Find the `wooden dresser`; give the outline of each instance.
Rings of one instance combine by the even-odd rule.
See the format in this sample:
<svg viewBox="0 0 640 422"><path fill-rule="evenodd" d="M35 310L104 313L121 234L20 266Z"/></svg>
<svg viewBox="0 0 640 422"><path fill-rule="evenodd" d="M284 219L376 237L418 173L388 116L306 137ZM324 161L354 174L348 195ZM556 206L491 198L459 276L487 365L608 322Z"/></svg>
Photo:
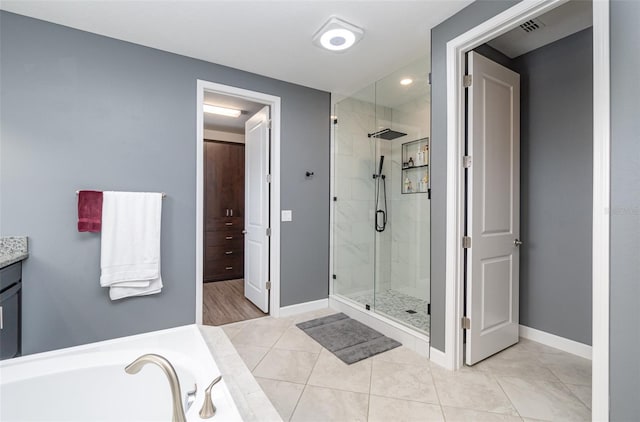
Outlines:
<svg viewBox="0 0 640 422"><path fill-rule="evenodd" d="M205 140L204 145L204 229L204 281L215 281L244 278L244 239L243 235L244 219L244 145L240 144Z"/></svg>

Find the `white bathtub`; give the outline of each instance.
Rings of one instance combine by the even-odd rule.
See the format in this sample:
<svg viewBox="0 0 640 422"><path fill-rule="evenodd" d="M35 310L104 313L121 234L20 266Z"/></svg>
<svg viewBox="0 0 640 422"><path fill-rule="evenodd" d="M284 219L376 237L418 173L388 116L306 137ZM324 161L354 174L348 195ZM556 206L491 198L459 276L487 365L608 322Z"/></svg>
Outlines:
<svg viewBox="0 0 640 422"><path fill-rule="evenodd" d="M152 364L146 365L138 374L130 375L123 370L125 366L141 355L151 353L162 355L172 363L180 380L182 399L197 383L198 391L195 402L186 413L187 421L201 421L198 413L204 401L204 390L220 372L196 325L182 327L17 358L0 362L0 420L4 421L170 421L172 413L171 396L169 382L160 368ZM212 390L212 396L217 412L212 421L242 421L241 417L223 378Z"/></svg>

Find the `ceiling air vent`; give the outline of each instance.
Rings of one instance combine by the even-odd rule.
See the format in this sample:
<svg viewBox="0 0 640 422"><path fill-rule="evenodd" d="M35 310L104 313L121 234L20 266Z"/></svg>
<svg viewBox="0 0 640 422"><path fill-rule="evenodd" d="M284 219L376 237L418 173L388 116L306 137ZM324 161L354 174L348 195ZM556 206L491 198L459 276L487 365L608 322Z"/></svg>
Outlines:
<svg viewBox="0 0 640 422"><path fill-rule="evenodd" d="M539 29L545 26L539 19L535 18L536 19L529 20L520 25L520 28L524 31L528 33L530 33Z"/></svg>

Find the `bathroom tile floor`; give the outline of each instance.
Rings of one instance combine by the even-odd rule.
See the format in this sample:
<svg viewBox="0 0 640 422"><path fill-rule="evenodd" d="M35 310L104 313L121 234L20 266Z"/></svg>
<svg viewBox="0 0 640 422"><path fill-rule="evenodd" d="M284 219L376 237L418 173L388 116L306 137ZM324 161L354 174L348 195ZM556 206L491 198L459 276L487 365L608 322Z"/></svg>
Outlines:
<svg viewBox="0 0 640 422"><path fill-rule="evenodd" d="M350 299L362 304L369 304L377 312L397 321L415 328L427 334L430 329L430 316L428 312L428 301L392 289L377 291L374 296L374 292L362 294L346 296Z"/></svg>
<svg viewBox="0 0 640 422"><path fill-rule="evenodd" d="M524 339L508 349L476 365L453 372L443 369L403 346L351 365L346 365L295 326L299 322L337 312L328 309L279 319L268 317L226 325L222 327L272 403L285 421L527 421L587 421L591 419L591 361Z"/></svg>

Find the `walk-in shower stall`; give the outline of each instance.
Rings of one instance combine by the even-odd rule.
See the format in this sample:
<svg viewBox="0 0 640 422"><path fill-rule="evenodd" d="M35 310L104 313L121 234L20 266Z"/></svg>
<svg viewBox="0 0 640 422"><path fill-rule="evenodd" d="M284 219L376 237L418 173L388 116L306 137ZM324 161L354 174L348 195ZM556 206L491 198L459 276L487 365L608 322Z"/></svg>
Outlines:
<svg viewBox="0 0 640 422"><path fill-rule="evenodd" d="M333 184L332 298L343 304L368 312L380 320L428 336L430 325L430 113L429 59L423 58L401 69L334 105Z"/></svg>

